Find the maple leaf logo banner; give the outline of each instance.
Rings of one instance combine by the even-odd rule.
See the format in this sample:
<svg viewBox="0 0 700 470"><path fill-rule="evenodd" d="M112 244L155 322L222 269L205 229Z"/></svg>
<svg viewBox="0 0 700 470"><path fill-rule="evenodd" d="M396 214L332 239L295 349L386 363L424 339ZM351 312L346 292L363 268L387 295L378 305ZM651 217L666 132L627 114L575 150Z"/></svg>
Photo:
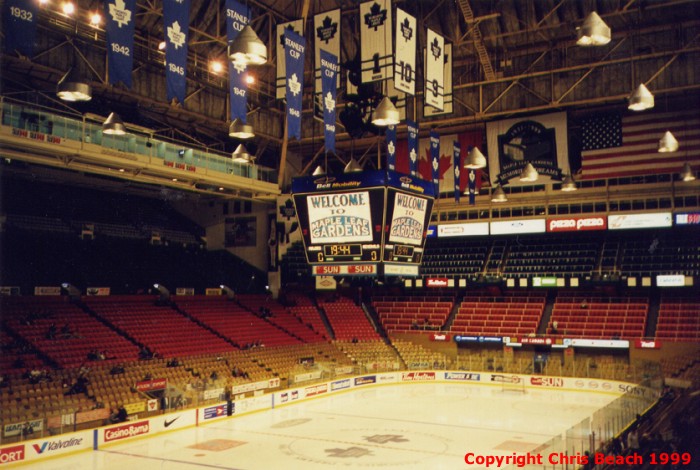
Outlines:
<svg viewBox="0 0 700 470"><path fill-rule="evenodd" d="M340 58L341 16L341 9L336 9L320 13L314 16L314 69L314 113L317 118L325 120L324 109L324 101L327 94L323 89L321 67L321 50ZM335 85L336 91L340 86L340 72L335 75L336 82Z"/></svg>
<svg viewBox="0 0 700 470"><path fill-rule="evenodd" d="M186 77L189 26L190 0L164 0L163 7L163 20L166 27L166 48L165 52L166 84L167 101L177 100L180 104L184 103L187 88Z"/></svg>
<svg viewBox="0 0 700 470"><path fill-rule="evenodd" d="M393 76L392 18L389 0L374 0L360 4L361 67L361 79L362 83L387 80Z"/></svg>
<svg viewBox="0 0 700 470"><path fill-rule="evenodd" d="M336 79L339 72L338 57L322 49L321 52L321 63L322 93L325 97L324 102L323 113L325 148L327 152L335 152L336 114L336 95L337 89L336 85L337 81Z"/></svg>
<svg viewBox="0 0 700 470"><path fill-rule="evenodd" d="M243 123L247 123L247 90L248 86L245 80L246 65L241 63L235 63L228 61L229 82L230 120L240 119ZM226 20L227 40L229 45L235 40L238 35L250 21L250 10L247 6L240 3L235 0L226 0L226 7L225 16Z"/></svg>
<svg viewBox="0 0 700 470"><path fill-rule="evenodd" d="M288 135L289 139L294 138L301 140L302 103L304 70L304 60L306 45L305 38L292 31L288 30L285 33L285 47L287 86L286 95Z"/></svg>
<svg viewBox="0 0 700 470"><path fill-rule="evenodd" d="M130 89L132 85L132 78L134 47L134 28L133 13L136 9L135 0L115 0L105 3L106 35L108 63L108 80L110 84L115 85L121 82Z"/></svg>
<svg viewBox="0 0 700 470"><path fill-rule="evenodd" d="M276 99L284 99L286 96L286 81L287 77L286 72L285 38L286 32L291 31L303 36L303 22L301 19L283 23L277 24L276 29L277 37L276 46L277 50L276 55Z"/></svg>
<svg viewBox="0 0 700 470"><path fill-rule="evenodd" d="M397 8L397 25L395 36L396 51L394 65L394 85L396 89L402 91L411 95L415 95L416 66L417 38L415 33L416 29L416 18Z"/></svg>
<svg viewBox="0 0 700 470"><path fill-rule="evenodd" d="M386 128L387 157L387 169L391 171L396 171L396 156L397 134L396 125L391 125Z"/></svg>
<svg viewBox="0 0 700 470"><path fill-rule="evenodd" d="M428 46L426 50L425 71L425 104L442 111L444 107L444 51L445 47L444 38L429 28L427 31L427 40Z"/></svg>

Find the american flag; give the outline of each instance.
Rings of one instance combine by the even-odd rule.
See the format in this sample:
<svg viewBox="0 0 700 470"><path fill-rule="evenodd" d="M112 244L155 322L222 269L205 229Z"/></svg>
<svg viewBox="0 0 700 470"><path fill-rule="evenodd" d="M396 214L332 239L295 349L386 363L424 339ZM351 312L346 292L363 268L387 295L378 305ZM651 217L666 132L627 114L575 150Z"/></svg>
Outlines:
<svg viewBox="0 0 700 470"><path fill-rule="evenodd" d="M700 114L696 111L683 111L685 112L643 113L620 115L602 115L589 118L582 123L582 179L597 179L680 172L684 163L689 162L695 171L700 165ZM667 130L670 130L679 142L679 149L672 153L658 153L658 142Z"/></svg>

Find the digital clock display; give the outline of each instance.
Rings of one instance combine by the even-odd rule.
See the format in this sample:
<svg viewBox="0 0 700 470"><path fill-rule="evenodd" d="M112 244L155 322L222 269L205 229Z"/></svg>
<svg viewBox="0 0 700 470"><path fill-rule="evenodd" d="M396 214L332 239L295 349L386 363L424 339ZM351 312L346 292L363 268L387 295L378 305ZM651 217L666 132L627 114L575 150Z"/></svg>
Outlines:
<svg viewBox="0 0 700 470"><path fill-rule="evenodd" d="M362 256L362 246L359 244L335 244L333 245L324 245L323 250L326 258L347 257Z"/></svg>
<svg viewBox="0 0 700 470"><path fill-rule="evenodd" d="M413 257L414 249L413 247L404 245L395 245L393 251L393 256L398 257Z"/></svg>

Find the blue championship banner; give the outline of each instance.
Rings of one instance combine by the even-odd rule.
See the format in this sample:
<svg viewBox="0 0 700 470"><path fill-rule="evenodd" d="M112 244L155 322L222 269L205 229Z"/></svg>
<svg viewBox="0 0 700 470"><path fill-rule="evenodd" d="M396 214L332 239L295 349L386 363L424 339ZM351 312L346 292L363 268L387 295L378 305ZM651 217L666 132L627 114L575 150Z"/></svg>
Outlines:
<svg viewBox="0 0 700 470"><path fill-rule="evenodd" d="M230 114L231 120L238 118L244 123L246 123L247 90L247 84L245 80L246 65L241 63L234 63L228 59L229 69L229 76ZM234 0L226 0L226 12L227 40L229 45L233 42L238 35L250 21L250 11L248 7Z"/></svg>
<svg viewBox="0 0 700 470"><path fill-rule="evenodd" d="M286 95L288 134L288 138L294 137L301 140L301 126L304 65L305 39L301 36L292 31L285 32L285 44L286 66L287 84Z"/></svg>
<svg viewBox="0 0 700 470"><path fill-rule="evenodd" d="M396 153L397 133L395 125L391 125L386 128L387 157L387 169L392 171L396 171Z"/></svg>
<svg viewBox="0 0 700 470"><path fill-rule="evenodd" d="M112 0L105 5L107 52L109 83L114 85L121 81L127 88L131 88L132 82L134 33L135 29L135 0Z"/></svg>
<svg viewBox="0 0 700 470"><path fill-rule="evenodd" d="M470 169L468 173L468 181L469 203L471 205L475 205L476 187L476 176L477 170Z"/></svg>
<svg viewBox="0 0 700 470"><path fill-rule="evenodd" d="M166 60L166 88L168 101L175 99L183 105L186 94L186 72L188 43L190 0L164 0L163 7L163 12L166 46L165 54Z"/></svg>
<svg viewBox="0 0 700 470"><path fill-rule="evenodd" d="M325 50L321 49L320 54L321 75L323 103L324 137L325 141L325 148L327 152L330 151L335 153L336 111L337 76L339 71L338 58L337 56Z"/></svg>
<svg viewBox="0 0 700 470"><path fill-rule="evenodd" d="M411 176L416 177L418 173L417 169L418 163L418 137L419 129L417 123L413 121L407 120L408 142L408 151L410 172L409 173Z"/></svg>
<svg viewBox="0 0 700 470"><path fill-rule="evenodd" d="M436 198L439 197L439 178L440 142L440 138L439 134L435 131L431 129L430 136L430 153L431 157L432 179L433 183L435 187Z"/></svg>
<svg viewBox="0 0 700 470"><path fill-rule="evenodd" d="M461 170L461 149L459 141L454 141L453 146L453 157L454 161L453 165L454 171L454 197L456 202L459 203L461 191L460 192L461 184L460 178Z"/></svg>
<svg viewBox="0 0 700 470"><path fill-rule="evenodd" d="M5 51L10 54L16 51L22 55L30 57L34 56L34 45L36 33L38 2L31 0L6 0L4 4L3 13L3 23L5 46Z"/></svg>

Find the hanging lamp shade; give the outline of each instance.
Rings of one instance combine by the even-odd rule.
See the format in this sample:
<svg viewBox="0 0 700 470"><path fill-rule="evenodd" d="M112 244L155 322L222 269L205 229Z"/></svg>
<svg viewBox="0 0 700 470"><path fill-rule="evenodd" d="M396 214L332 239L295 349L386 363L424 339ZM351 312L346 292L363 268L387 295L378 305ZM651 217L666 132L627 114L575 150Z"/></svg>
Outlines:
<svg viewBox="0 0 700 470"><path fill-rule="evenodd" d="M640 84L638 88L634 90L634 91L628 100L628 109L635 111L640 111L653 108L654 106L654 97L652 94L644 84Z"/></svg>
<svg viewBox="0 0 700 470"><path fill-rule="evenodd" d="M90 101L92 97L92 89L91 87L75 67L71 67L68 71L59 81L57 85L57 96L62 100L71 102Z"/></svg>
<svg viewBox="0 0 700 470"><path fill-rule="evenodd" d="M357 161L353 158L351 158L349 162L347 164L344 169L344 173L350 173L359 172L363 171L362 168Z"/></svg>
<svg viewBox="0 0 700 470"><path fill-rule="evenodd" d="M102 130L103 134L112 135L126 135L126 129L124 124L118 114L112 112L104 122L102 126Z"/></svg>
<svg viewBox="0 0 700 470"><path fill-rule="evenodd" d="M665 133L659 141L658 152L663 153L674 152L678 149L679 145L677 140L670 131L666 131Z"/></svg>
<svg viewBox="0 0 700 470"><path fill-rule="evenodd" d="M485 168L487 164L485 156L482 153L477 147L473 147L469 153L465 162L465 168L470 169L478 169Z"/></svg>
<svg viewBox="0 0 700 470"><path fill-rule="evenodd" d="M562 185L561 190L565 192L568 192L575 191L578 189L574 180L572 176L570 175L566 175L562 182Z"/></svg>
<svg viewBox="0 0 700 470"><path fill-rule="evenodd" d="M520 176L520 182L534 182L538 180L539 175L537 171L531 163L527 163Z"/></svg>
<svg viewBox="0 0 700 470"><path fill-rule="evenodd" d="M257 35L250 25L246 25L231 44L228 47L228 54L231 61L235 63L242 63L248 65L261 65L267 62L267 48Z"/></svg>
<svg viewBox="0 0 700 470"><path fill-rule="evenodd" d="M232 158L234 162L243 163L251 163L252 159L251 155L247 151L243 144L239 144L233 153Z"/></svg>
<svg viewBox="0 0 700 470"><path fill-rule="evenodd" d="M609 43L611 39L611 29L594 10L585 19L581 27L577 28L578 37L577 44L581 46L601 46Z"/></svg>
<svg viewBox="0 0 700 470"><path fill-rule="evenodd" d="M686 162L683 167L683 169L680 174L682 181L687 182L694 181L696 178L694 174L691 166L689 162Z"/></svg>
<svg viewBox="0 0 700 470"><path fill-rule="evenodd" d="M326 174L326 172L324 168L320 165L318 165L312 174L312 176L322 176Z"/></svg>
<svg viewBox="0 0 700 470"><path fill-rule="evenodd" d="M505 193L501 186L498 186L494 191L492 194L491 201L492 202L496 203L500 203L507 202L507 198Z"/></svg>
<svg viewBox="0 0 700 470"><path fill-rule="evenodd" d="M249 139L255 136L252 125L247 124L243 123L239 118L235 118L232 122L229 128L229 136L234 138L243 139Z"/></svg>
<svg viewBox="0 0 700 470"><path fill-rule="evenodd" d="M397 125L400 121L399 112L395 106L388 97L385 96L374 111L372 122L375 126L385 127L391 125Z"/></svg>

